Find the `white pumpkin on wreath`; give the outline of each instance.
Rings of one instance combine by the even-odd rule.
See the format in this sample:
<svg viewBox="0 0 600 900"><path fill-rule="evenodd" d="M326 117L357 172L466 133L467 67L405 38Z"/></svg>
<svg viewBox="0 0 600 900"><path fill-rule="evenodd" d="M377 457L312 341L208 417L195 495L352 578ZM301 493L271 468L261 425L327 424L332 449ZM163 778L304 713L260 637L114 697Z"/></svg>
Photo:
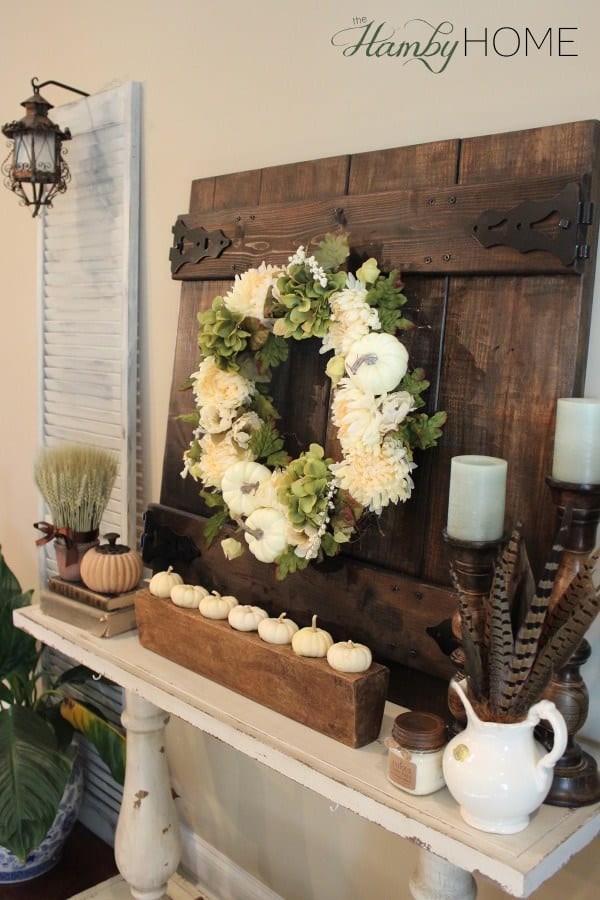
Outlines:
<svg viewBox="0 0 600 900"><path fill-rule="evenodd" d="M310 256L301 246L283 267L263 264L237 276L229 293L215 298L210 308L199 315L198 341L203 357L189 380L196 404L194 437L184 455L183 477L189 476L201 485L200 496L215 510L204 531L210 543L226 525L234 522L256 560L276 565L278 578L337 552L354 537L363 511L379 515L386 506L409 500L413 489L414 450L436 446L446 415L442 411L429 416L422 412L422 394L429 385L421 369L409 369L409 353L396 333L413 325L401 313L406 301L395 270L383 276L375 259L369 259L353 274L342 269L350 252L346 235L327 235ZM332 416L341 449L341 459L327 458L322 447L314 443L292 460L276 427L278 415L268 391L272 370L287 358L289 340L302 340L313 337L322 340L321 353L333 353L325 369L333 384ZM244 544L228 536L222 543L227 560L242 554Z"/></svg>

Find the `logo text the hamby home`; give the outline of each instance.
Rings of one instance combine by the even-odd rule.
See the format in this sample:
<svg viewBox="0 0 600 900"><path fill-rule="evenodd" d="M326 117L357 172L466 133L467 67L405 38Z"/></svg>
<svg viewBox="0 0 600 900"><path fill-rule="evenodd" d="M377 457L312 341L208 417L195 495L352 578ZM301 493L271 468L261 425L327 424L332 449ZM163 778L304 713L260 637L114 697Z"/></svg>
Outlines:
<svg viewBox="0 0 600 900"><path fill-rule="evenodd" d="M351 25L336 32L330 40L345 58L360 56L377 59L399 59L404 65L410 62L419 63L434 74L442 73L455 55L473 59L494 57L508 59L516 57L578 57L576 42L577 26L547 26L538 27L504 25L497 27L466 27L459 29L447 20L436 23L417 18L408 21L400 29L385 21L379 22L366 16L354 16Z"/></svg>

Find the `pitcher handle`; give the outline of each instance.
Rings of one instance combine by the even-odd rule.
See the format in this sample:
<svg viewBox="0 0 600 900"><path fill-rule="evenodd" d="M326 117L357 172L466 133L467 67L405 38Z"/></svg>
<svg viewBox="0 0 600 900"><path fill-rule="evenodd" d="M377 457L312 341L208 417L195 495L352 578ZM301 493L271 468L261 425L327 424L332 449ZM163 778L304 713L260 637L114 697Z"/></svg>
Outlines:
<svg viewBox="0 0 600 900"><path fill-rule="evenodd" d="M537 769L551 769L562 756L566 748L568 740L568 732L564 718L551 700L541 700L530 708L527 719L534 727L542 720L549 721L554 734L554 740L552 750L542 757L537 764Z"/></svg>
<svg viewBox="0 0 600 900"><path fill-rule="evenodd" d="M462 703L469 722L473 724L477 723L478 718L463 688L461 683L454 678L452 678L448 686L457 693Z"/></svg>

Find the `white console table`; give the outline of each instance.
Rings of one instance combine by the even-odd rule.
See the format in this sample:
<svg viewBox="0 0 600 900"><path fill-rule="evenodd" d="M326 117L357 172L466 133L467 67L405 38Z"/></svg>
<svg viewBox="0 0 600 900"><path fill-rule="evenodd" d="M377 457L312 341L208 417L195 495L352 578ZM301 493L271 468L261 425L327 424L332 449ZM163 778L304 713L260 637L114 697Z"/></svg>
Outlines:
<svg viewBox="0 0 600 900"><path fill-rule="evenodd" d="M526 897L554 874L574 855L600 832L600 804L573 810L542 806L526 830L514 836L488 835L466 826L447 790L420 798L403 793L387 781L385 739L400 708L387 703L380 739L361 749L352 749L234 693L140 646L136 631L105 640L43 614L34 606L14 612L15 624L38 639L122 686L126 692L124 722L128 730L127 774L115 845L116 861L136 900L160 900L165 896L166 882L178 865L179 845L164 748L165 713L174 715L307 788L419 846L418 864L410 880L410 891L416 900L468 900L477 896L473 873L486 877L516 897Z"/></svg>

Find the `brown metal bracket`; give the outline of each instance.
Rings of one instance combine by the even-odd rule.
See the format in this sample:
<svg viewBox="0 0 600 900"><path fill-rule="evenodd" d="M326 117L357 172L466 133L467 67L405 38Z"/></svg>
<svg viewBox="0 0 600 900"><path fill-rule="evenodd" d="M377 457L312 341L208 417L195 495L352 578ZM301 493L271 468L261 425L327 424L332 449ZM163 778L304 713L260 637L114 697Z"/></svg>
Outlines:
<svg viewBox="0 0 600 900"><path fill-rule="evenodd" d="M587 229L593 220L593 204L589 200L588 177L584 176L581 184L573 182L568 184L556 195L550 199L537 201L526 200L510 210L489 209L482 213L472 227L473 236L485 247L504 246L513 248L524 254L538 249L546 251L558 258L565 265L574 265L590 256L590 245L585 241Z"/></svg>
<svg viewBox="0 0 600 900"><path fill-rule="evenodd" d="M172 230L174 236L173 245L169 253L169 257L171 264L171 274L174 276L184 264L189 263L196 264L206 257L216 259L231 244L231 240L219 229L209 232L201 226L188 229L182 216L179 216Z"/></svg>

